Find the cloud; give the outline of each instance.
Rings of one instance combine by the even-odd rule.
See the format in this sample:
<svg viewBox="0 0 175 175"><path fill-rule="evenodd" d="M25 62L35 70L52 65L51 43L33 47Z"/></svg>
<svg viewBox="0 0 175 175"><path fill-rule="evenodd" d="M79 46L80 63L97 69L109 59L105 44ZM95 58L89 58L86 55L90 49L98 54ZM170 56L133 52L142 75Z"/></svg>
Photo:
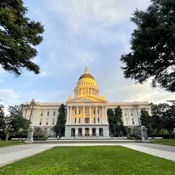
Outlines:
<svg viewBox="0 0 175 175"><path fill-rule="evenodd" d="M4 99L9 98L10 99L19 98L20 96L12 90L10 89L0 89L0 93L2 97L3 96Z"/></svg>
<svg viewBox="0 0 175 175"><path fill-rule="evenodd" d="M1 78L0 82L4 82L3 78L2 80Z"/></svg>

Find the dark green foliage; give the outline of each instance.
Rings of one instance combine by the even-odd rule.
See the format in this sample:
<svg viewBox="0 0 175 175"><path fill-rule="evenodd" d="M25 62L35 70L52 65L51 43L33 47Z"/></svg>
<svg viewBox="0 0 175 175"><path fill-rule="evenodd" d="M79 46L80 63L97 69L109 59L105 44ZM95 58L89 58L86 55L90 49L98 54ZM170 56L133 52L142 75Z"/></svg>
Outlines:
<svg viewBox="0 0 175 175"><path fill-rule="evenodd" d="M130 20L137 25L137 29L133 30L131 41L131 49L132 51L128 54L121 56L121 61L127 65L122 68L124 72L124 78L130 78L136 80L136 82L141 83L145 82L148 78L153 77L152 82L152 86L155 87L159 86L170 92L175 92L175 68L174 70L175 64L175 0L151 0L151 4L146 11L135 10L134 15Z"/></svg>
<svg viewBox="0 0 175 175"><path fill-rule="evenodd" d="M4 110L3 112L4 109L4 106L0 104L0 119L3 118L4 114Z"/></svg>
<svg viewBox="0 0 175 175"><path fill-rule="evenodd" d="M28 71L32 71L36 74L40 73L39 72L39 66L32 62L31 59L33 59L36 55L37 57L37 50L33 47L31 46L36 46L40 44L41 43L43 39L41 35L44 31L43 26L38 22L33 21L26 17L27 9L28 8L23 7L23 1L21 0L1 0L0 3L0 63L4 69L4 70L9 71L17 75L20 75L22 71L22 68L26 68Z"/></svg>
<svg viewBox="0 0 175 175"><path fill-rule="evenodd" d="M65 106L66 105L62 104L61 105L58 111L59 111L59 113L58 117L57 122L53 129L55 133L61 137L62 136L64 136L65 132L65 127L66 119Z"/></svg>
<svg viewBox="0 0 175 175"><path fill-rule="evenodd" d="M153 107L152 112L153 116L151 118L152 127L155 129L161 130L159 129L164 128L169 132L169 134L171 139L171 135L175 127L175 106L170 106L169 104L163 103L164 104L154 105L154 109Z"/></svg>
<svg viewBox="0 0 175 175"><path fill-rule="evenodd" d="M141 112L141 118L140 116L141 123L142 125L147 127L148 129L150 122L150 117L147 111L142 109Z"/></svg>
<svg viewBox="0 0 175 175"><path fill-rule="evenodd" d="M125 128L123 124L122 117L122 110L120 106L119 105L116 109L115 107L115 117L117 125L116 130L116 131L118 134L118 136L124 135L125 131Z"/></svg>
<svg viewBox="0 0 175 175"><path fill-rule="evenodd" d="M111 134L110 132L110 134L120 136L120 135L124 135L125 134L126 136L126 130L123 124L122 117L122 109L120 107L119 105L116 109L115 107L115 114L112 109L108 109L107 111L109 126Z"/></svg>
<svg viewBox="0 0 175 175"><path fill-rule="evenodd" d="M110 135L114 135L116 128L116 120L115 119L113 110L111 108L107 110L108 119L109 127Z"/></svg>
<svg viewBox="0 0 175 175"><path fill-rule="evenodd" d="M6 135L6 140L8 140L8 137L13 133L22 129L26 130L29 127L30 121L24 118L23 119L22 112L22 105L18 106L17 105L15 106L9 106L8 110L9 114L8 116L4 116L2 119L2 123L0 125L0 129L2 129L2 130Z"/></svg>

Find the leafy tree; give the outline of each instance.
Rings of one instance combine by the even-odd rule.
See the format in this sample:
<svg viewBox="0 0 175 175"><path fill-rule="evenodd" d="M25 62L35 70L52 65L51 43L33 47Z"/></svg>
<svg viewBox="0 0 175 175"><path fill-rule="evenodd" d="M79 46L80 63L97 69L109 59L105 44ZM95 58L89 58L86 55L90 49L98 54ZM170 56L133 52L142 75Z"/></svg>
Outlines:
<svg viewBox="0 0 175 175"><path fill-rule="evenodd" d="M163 128L167 129L168 132L171 139L171 135L175 127L175 107L174 105L170 106L169 104L164 103L162 104L156 105L154 106L154 110L152 111L153 115L151 118L152 127L155 129L159 130L158 131Z"/></svg>
<svg viewBox="0 0 175 175"><path fill-rule="evenodd" d="M141 124L147 127L148 129L150 122L150 117L147 111L142 109L141 112L141 116L140 121L141 119Z"/></svg>
<svg viewBox="0 0 175 175"><path fill-rule="evenodd" d="M58 111L59 111L59 116L58 114L57 122L53 129L54 133L55 131L58 136L59 134L59 137L63 136L65 132L65 127L66 119L65 106L66 105L62 104L61 105Z"/></svg>
<svg viewBox="0 0 175 175"><path fill-rule="evenodd" d="M116 122L113 110L111 108L107 110L108 119L109 125L110 135L115 135L116 127Z"/></svg>
<svg viewBox="0 0 175 175"><path fill-rule="evenodd" d="M30 123L30 121L22 117L22 113L21 111L22 105L18 106L9 106L8 110L9 114L8 116L4 116L2 120L2 122L0 126L0 130L1 128L6 135L6 140L8 140L9 136L13 133L22 129L24 129L24 130L28 128Z"/></svg>
<svg viewBox="0 0 175 175"><path fill-rule="evenodd" d="M123 124L122 117L122 110L120 106L119 105L116 109L115 107L115 113L116 127L116 131L120 137L121 132L123 135L125 131L125 128Z"/></svg>
<svg viewBox="0 0 175 175"><path fill-rule="evenodd" d="M126 131L128 136L130 136L132 132L132 128L128 127L126 127Z"/></svg>
<svg viewBox="0 0 175 175"><path fill-rule="evenodd" d="M0 117L1 119L4 115L4 110L3 112L4 106L0 104Z"/></svg>
<svg viewBox="0 0 175 175"><path fill-rule="evenodd" d="M156 87L158 86L166 90L171 92L175 92L175 24L175 0L151 0L150 6L144 11L139 10L135 10L134 14L130 21L134 22L138 27L133 31L131 41L131 53L127 54L121 56L121 61L127 65L122 68L124 72L124 77L133 79L139 83L144 83L148 78L152 77L152 87Z"/></svg>
<svg viewBox="0 0 175 175"><path fill-rule="evenodd" d="M46 130L40 127L36 127L34 130L34 135L38 137L38 138L41 137L45 136L46 132Z"/></svg>
<svg viewBox="0 0 175 175"><path fill-rule="evenodd" d="M33 47L31 46L36 46L40 44L42 42L43 38L40 34L44 33L44 29L40 22L36 22L26 17L27 9L27 8L23 6L23 1L21 0L1 0L0 9L0 63L4 69L4 70L9 71L15 74L16 75L20 75L22 71L22 68L26 68L28 71L32 71L36 74L40 73L39 72L39 66L32 62L31 59L33 59L36 55L37 57L37 50Z"/></svg>

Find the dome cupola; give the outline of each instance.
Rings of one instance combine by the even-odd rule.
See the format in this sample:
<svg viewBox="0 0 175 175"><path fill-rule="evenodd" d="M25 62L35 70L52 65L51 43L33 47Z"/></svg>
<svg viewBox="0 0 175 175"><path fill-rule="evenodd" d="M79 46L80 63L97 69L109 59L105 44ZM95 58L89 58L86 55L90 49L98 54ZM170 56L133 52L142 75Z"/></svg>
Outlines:
<svg viewBox="0 0 175 175"><path fill-rule="evenodd" d="M99 93L100 91L94 78L90 73L89 75L89 71L86 67L85 72L83 75L81 75L77 84L77 86L74 90L74 97L76 98L80 96L89 95L95 96L99 97Z"/></svg>

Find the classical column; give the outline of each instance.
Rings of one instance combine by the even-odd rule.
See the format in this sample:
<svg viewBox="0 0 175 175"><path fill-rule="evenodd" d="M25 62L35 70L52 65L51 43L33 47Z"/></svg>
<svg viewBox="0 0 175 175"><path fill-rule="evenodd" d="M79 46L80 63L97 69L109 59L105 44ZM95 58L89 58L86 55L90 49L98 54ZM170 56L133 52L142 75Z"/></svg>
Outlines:
<svg viewBox="0 0 175 175"><path fill-rule="evenodd" d="M85 137L85 128L83 126L82 131L82 136Z"/></svg>
<svg viewBox="0 0 175 175"><path fill-rule="evenodd" d="M104 106L102 106L102 124L104 124Z"/></svg>
<svg viewBox="0 0 175 175"><path fill-rule="evenodd" d="M83 115L82 120L83 125L84 123L85 111L85 106L83 106L83 113L82 117Z"/></svg>
<svg viewBox="0 0 175 175"><path fill-rule="evenodd" d="M91 106L89 106L89 123L91 123Z"/></svg>
<svg viewBox="0 0 175 175"><path fill-rule="evenodd" d="M43 111L42 115L43 114L42 119L42 123L41 123L43 127L44 125L44 121L45 123L44 118L45 110L43 110Z"/></svg>
<svg viewBox="0 0 175 175"><path fill-rule="evenodd" d="M69 106L67 106L67 115L66 124L70 123L69 110Z"/></svg>
<svg viewBox="0 0 175 175"><path fill-rule="evenodd" d="M70 117L69 115L70 119L70 125L72 122L72 106L70 106Z"/></svg>
<svg viewBox="0 0 175 175"><path fill-rule="evenodd" d="M127 114L128 122L128 126L131 126L131 122L129 122L133 119L130 120L130 112L128 108L127 110Z"/></svg>
<svg viewBox="0 0 175 175"><path fill-rule="evenodd" d="M92 128L89 128L89 136L92 136Z"/></svg>
<svg viewBox="0 0 175 175"><path fill-rule="evenodd" d="M49 115L49 121L48 125L51 126L52 124L52 117L53 119L52 115L53 117L52 112L53 112L50 108Z"/></svg>
<svg viewBox="0 0 175 175"><path fill-rule="evenodd" d="M95 123L97 123L97 107L96 105L95 116Z"/></svg>
<svg viewBox="0 0 175 175"><path fill-rule="evenodd" d="M98 138L99 134L99 129L100 128L96 127L96 135Z"/></svg>
<svg viewBox="0 0 175 175"><path fill-rule="evenodd" d="M105 123L109 122L107 120L107 106L105 106L105 116L104 114L105 118Z"/></svg>
<svg viewBox="0 0 175 175"><path fill-rule="evenodd" d="M36 110L35 115L35 120L34 125L38 126L36 125L38 125L37 121L38 123L38 113L39 109L34 109Z"/></svg>
<svg viewBox="0 0 175 175"><path fill-rule="evenodd" d="M76 125L78 122L78 105L76 108Z"/></svg>
<svg viewBox="0 0 175 175"><path fill-rule="evenodd" d="M75 134L77 138L78 136L78 128L75 128Z"/></svg>

